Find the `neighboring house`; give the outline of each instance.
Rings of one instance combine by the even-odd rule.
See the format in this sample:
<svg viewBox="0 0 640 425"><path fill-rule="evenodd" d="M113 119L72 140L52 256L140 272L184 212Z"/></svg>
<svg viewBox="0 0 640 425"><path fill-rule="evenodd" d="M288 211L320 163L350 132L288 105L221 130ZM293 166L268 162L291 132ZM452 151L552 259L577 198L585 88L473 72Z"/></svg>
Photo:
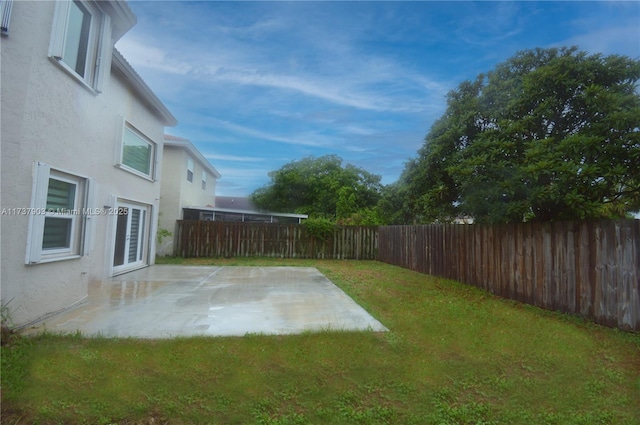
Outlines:
<svg viewBox="0 0 640 425"><path fill-rule="evenodd" d="M261 210L255 206L250 197L219 196L216 196L216 207L224 209L249 211L258 212Z"/></svg>
<svg viewBox="0 0 640 425"><path fill-rule="evenodd" d="M222 176L188 139L164 134L164 147L159 227L162 231L168 231L171 235L161 231L159 239L158 255L173 255L173 237L175 233L176 221L184 218L185 210L196 210L215 207L215 197L216 181Z"/></svg>
<svg viewBox="0 0 640 425"><path fill-rule="evenodd" d="M249 222L274 223L300 223L309 216L305 214L282 213L262 211L255 207L255 206L248 197L240 197L218 196L216 198L215 208L202 209L198 211L185 211L185 218L197 220L224 221Z"/></svg>
<svg viewBox="0 0 640 425"><path fill-rule="evenodd" d="M155 256L155 238L159 207L161 164L165 127L177 124L173 116L114 47L115 42L135 24L136 18L124 1L4 1L0 2L3 24L1 46L1 146L2 150L1 299L16 326L21 327L82 302L87 298L89 282L153 264Z"/></svg>

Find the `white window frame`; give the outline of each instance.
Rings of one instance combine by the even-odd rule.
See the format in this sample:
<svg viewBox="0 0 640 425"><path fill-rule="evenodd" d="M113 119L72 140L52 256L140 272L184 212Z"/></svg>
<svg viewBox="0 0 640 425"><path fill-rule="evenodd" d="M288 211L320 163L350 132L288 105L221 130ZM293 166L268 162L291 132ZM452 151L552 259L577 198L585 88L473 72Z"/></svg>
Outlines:
<svg viewBox="0 0 640 425"><path fill-rule="evenodd" d="M192 182L193 182L194 177L195 163L193 159L191 157L187 157L187 181Z"/></svg>
<svg viewBox="0 0 640 425"><path fill-rule="evenodd" d="M108 66L110 62L111 49L113 48L111 37L111 25L110 16L103 12L96 3L82 0L57 0L55 10L49 49L49 56L63 69L94 93L99 93L103 91L105 76L109 71ZM66 47L67 35L70 25L72 3L78 4L88 12L91 16L88 33L87 46L85 58L85 67L82 75L63 60Z"/></svg>
<svg viewBox="0 0 640 425"><path fill-rule="evenodd" d="M34 264L78 258L88 254L89 236L90 205L92 196L92 179L59 169L55 169L46 163L36 162L34 166L31 208L29 208L29 226L25 264ZM43 248L43 242L46 218L58 218L71 220L70 247L50 249ZM52 211L47 209L47 198L50 178L76 185L74 197L73 209L60 211Z"/></svg>
<svg viewBox="0 0 640 425"><path fill-rule="evenodd" d="M158 149L156 144L142 132L128 122L122 119L123 123L120 138L120 143L118 143L117 166L124 170L151 181L155 181L156 165L157 153ZM125 135L127 131L129 132L150 146L151 150L149 169L149 174L146 174L124 163Z"/></svg>

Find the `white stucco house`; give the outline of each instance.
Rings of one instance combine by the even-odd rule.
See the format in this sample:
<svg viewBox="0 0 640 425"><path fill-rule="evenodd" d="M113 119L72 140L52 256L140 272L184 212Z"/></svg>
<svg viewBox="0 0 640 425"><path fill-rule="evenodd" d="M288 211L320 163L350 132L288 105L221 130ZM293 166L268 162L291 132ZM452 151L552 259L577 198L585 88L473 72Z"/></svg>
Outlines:
<svg viewBox="0 0 640 425"><path fill-rule="evenodd" d="M158 255L173 255L176 221L185 219L185 211L197 211L204 208L211 208L215 206L216 181L222 176L188 139L166 134L164 138L164 148L162 172L162 182L160 206L159 228L168 231L172 235L159 238Z"/></svg>
<svg viewBox="0 0 640 425"><path fill-rule="evenodd" d="M176 119L113 46L137 21L125 1L1 1L0 5L2 22L1 57L1 301L9 310L14 326L22 327L79 303L87 299L89 282L153 264L155 256L165 127L176 126Z"/></svg>

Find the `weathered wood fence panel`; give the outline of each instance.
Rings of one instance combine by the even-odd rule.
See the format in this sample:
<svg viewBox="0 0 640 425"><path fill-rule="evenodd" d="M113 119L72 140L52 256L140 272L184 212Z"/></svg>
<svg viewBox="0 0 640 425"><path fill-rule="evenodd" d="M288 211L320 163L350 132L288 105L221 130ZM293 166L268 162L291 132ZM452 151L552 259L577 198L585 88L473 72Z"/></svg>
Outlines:
<svg viewBox="0 0 640 425"><path fill-rule="evenodd" d="M384 226L379 229L379 251L378 260L428 274L456 280L482 288L501 296L552 310L582 315L602 324L640 332L640 220L620 221L529 223L489 226L467 225Z"/></svg>
<svg viewBox="0 0 640 425"><path fill-rule="evenodd" d="M320 239L312 236L306 227L294 224L245 223L214 221L183 221L177 221L176 244L175 254L184 257L262 257L340 259L350 259L373 260L377 258L377 226L349 226L337 227L332 235L326 239Z"/></svg>

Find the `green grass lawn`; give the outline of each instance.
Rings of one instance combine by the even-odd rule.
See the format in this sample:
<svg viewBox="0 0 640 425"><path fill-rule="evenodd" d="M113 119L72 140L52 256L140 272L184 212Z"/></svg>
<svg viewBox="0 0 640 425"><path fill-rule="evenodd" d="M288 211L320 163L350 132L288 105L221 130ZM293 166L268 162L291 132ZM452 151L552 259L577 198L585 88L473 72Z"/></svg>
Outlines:
<svg viewBox="0 0 640 425"><path fill-rule="evenodd" d="M161 262L210 265L315 266L387 327L391 332L323 332L286 336L253 335L242 337L190 338L163 340L84 338L79 335L56 336L48 334L14 339L2 347L2 424L56 423L121 424L464 424L640 424L640 336L598 326L573 317L553 313L501 299L471 287L372 261L330 261L255 259L201 260L169 260Z"/></svg>

